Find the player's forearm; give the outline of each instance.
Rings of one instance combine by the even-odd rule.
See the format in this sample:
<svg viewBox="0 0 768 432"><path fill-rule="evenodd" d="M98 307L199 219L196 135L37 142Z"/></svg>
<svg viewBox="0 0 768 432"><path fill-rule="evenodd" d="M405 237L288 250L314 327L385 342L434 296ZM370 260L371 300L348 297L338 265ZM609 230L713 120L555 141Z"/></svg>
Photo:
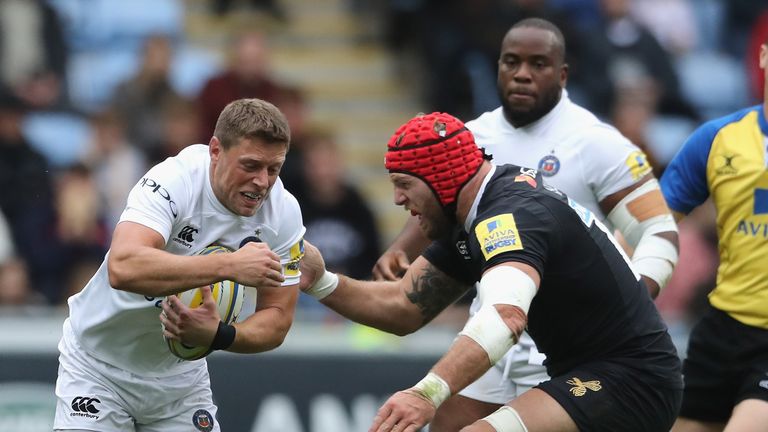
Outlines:
<svg viewBox="0 0 768 432"><path fill-rule="evenodd" d="M339 274L339 284L333 293L321 300L323 304L350 320L394 334L401 335L409 334L418 329L424 324L422 314L417 306L409 302L401 287L402 283L398 281L359 281Z"/></svg>
<svg viewBox="0 0 768 432"><path fill-rule="evenodd" d="M411 216L408 220L400 233L388 249L390 251L395 251L399 250L404 252L410 261L414 261L426 248L431 243L419 227L417 217Z"/></svg>
<svg viewBox="0 0 768 432"><path fill-rule="evenodd" d="M258 353L272 350L280 346L284 341L292 324L295 308L274 306L258 310L242 323L235 323L236 333L235 342L226 350L238 353Z"/></svg>
<svg viewBox="0 0 768 432"><path fill-rule="evenodd" d="M438 362L431 370L445 380L451 390L451 394L455 394L480 377L491 367L487 353L478 343L466 336L459 335L449 350Z"/></svg>
<svg viewBox="0 0 768 432"><path fill-rule="evenodd" d="M226 270L228 266L226 254L214 254L202 256L180 256L171 254L162 250L146 246L141 246L130 250L114 249L110 251L108 261L108 271L110 284L113 288L154 297L165 296L225 279L230 277Z"/></svg>

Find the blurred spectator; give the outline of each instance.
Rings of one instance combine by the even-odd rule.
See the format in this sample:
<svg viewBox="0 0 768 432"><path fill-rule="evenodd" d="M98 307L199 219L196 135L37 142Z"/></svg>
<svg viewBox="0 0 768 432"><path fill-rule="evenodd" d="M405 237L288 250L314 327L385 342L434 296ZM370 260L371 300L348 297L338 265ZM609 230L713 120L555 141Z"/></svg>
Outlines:
<svg viewBox="0 0 768 432"><path fill-rule="evenodd" d="M612 107L610 122L625 136L645 153L650 164L653 168L656 178L660 178L663 168L656 159L652 148L648 141L647 132L652 120L657 113L658 92L652 79L640 77L631 83L627 83L616 91L616 98Z"/></svg>
<svg viewBox="0 0 768 432"><path fill-rule="evenodd" d="M7 305L18 306L44 303L45 299L40 293L33 290L29 278L26 266L23 260L15 257L0 264L0 305Z"/></svg>
<svg viewBox="0 0 768 432"><path fill-rule="evenodd" d="M6 217L10 228L13 243L16 247L18 256L25 261L35 289L44 294L48 301L54 302L58 299L59 283L57 279L56 240L54 229L54 218L52 180L48 165L44 157L31 147L22 134L22 120L29 107L23 101L10 93L0 94L0 191L0 209Z"/></svg>
<svg viewBox="0 0 768 432"><path fill-rule="evenodd" d="M57 217L56 231L60 244L58 260L61 264L59 281L60 289L59 302L63 300L83 287L92 274L91 270L95 270L100 264L108 248L108 232L103 216L104 212L103 205L96 182L90 170L84 165L75 165L64 171L57 180L55 201ZM84 281L82 275L89 275Z"/></svg>
<svg viewBox="0 0 768 432"><path fill-rule="evenodd" d="M5 218L0 211L0 305L20 305L40 302L42 299L40 295L35 295L30 286L26 268L22 260L14 256L14 249L10 231Z"/></svg>
<svg viewBox="0 0 768 432"><path fill-rule="evenodd" d="M678 223L680 247L680 258L668 285L660 294L656 300L657 307L668 323L688 327L692 325L704 310L707 302L707 295L714 287L719 260L717 248L717 234L714 222L716 218L714 205L709 201L692 212L684 219Z"/></svg>
<svg viewBox="0 0 768 432"><path fill-rule="evenodd" d="M759 60L760 46L768 41L768 8L766 8L759 16L756 20L754 26L751 31L749 37L745 66L747 70L750 84L750 97L755 101L759 101L763 99L763 93L765 77L763 72L759 65Z"/></svg>
<svg viewBox="0 0 768 432"><path fill-rule="evenodd" d="M368 205L354 186L345 179L343 157L331 132L318 130L307 136L303 153L303 164L306 181L306 189L299 200L306 228L305 238L317 247L323 254L328 269L362 279L370 279L371 270L380 252L380 242L376 221Z"/></svg>
<svg viewBox="0 0 768 432"><path fill-rule="evenodd" d="M169 157L177 155L182 149L192 144L201 143L199 136L199 127L200 123L197 108L193 101L180 97L170 98L165 100L162 106L162 111L160 114L162 126L160 143L153 150L150 156L149 165L153 166ZM202 142L207 144L207 140Z"/></svg>
<svg viewBox="0 0 768 432"><path fill-rule="evenodd" d="M748 47L749 34L756 24L756 20L760 17L761 13L768 10L765 0L728 0L723 2L725 19L724 23L725 27L723 34L722 48L727 52L737 58L745 58L745 51Z"/></svg>
<svg viewBox="0 0 768 432"><path fill-rule="evenodd" d="M253 7L269 14L274 18L283 21L287 19L286 12L278 0L249 0L248 3ZM218 15L224 15L230 12L233 5L233 0L212 0L211 4L211 8L214 13Z"/></svg>
<svg viewBox="0 0 768 432"><path fill-rule="evenodd" d="M2 0L0 4L0 85L10 89L18 97L34 108L48 108L66 103L65 89L67 50L60 20L55 11L44 0Z"/></svg>
<svg viewBox="0 0 768 432"><path fill-rule="evenodd" d="M167 36L155 35L146 39L144 46L142 62L136 75L119 85L112 99L112 104L125 122L125 127L129 141L143 150L146 156L152 154L161 139L163 125L161 113L164 101L178 96L170 81L170 71L172 60L173 49L171 40Z"/></svg>
<svg viewBox="0 0 768 432"><path fill-rule="evenodd" d="M203 88L198 100L198 105L201 115L201 122L200 141L207 143L212 136L219 113L231 101L242 98L258 98L271 102L276 101L285 90L283 86L274 81L269 70L269 55L265 37L261 32L250 30L238 35L232 47L232 56L229 69L209 80Z"/></svg>
<svg viewBox="0 0 768 432"><path fill-rule="evenodd" d="M286 160L280 172L280 177L286 189L293 193L301 193L305 180L303 162L303 152L306 147L307 135L312 133L306 130L313 127L307 125L309 113L305 93L297 87L287 87L274 102L274 103L286 117L290 128L291 136L290 148L286 156Z"/></svg>
<svg viewBox="0 0 768 432"><path fill-rule="evenodd" d="M134 146L127 138L122 120L115 110L106 110L91 117L92 136L88 146L90 151L84 161L91 172L88 176L82 175L83 178L93 177L101 207L93 217L104 215L107 233L111 233L116 225L123 210L129 192L148 168L145 155Z"/></svg>
<svg viewBox="0 0 768 432"><path fill-rule="evenodd" d="M630 0L600 0L604 18L602 37L606 39L611 47L608 71L611 80L616 87L637 79L652 79L656 81L659 97L659 112L663 114L683 116L695 119L699 115L690 104L681 94L678 76L669 53L665 51L650 31L634 19L630 14Z"/></svg>
<svg viewBox="0 0 768 432"><path fill-rule="evenodd" d="M651 32L665 50L675 57L686 54L698 45L698 30L693 5L690 0L634 0L631 4L631 14L637 21Z"/></svg>

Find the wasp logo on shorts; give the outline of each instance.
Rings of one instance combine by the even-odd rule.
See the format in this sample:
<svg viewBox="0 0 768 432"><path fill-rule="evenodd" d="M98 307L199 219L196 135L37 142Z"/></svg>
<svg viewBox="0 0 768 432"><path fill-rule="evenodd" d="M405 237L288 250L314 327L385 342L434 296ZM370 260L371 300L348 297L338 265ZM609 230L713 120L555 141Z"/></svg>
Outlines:
<svg viewBox="0 0 768 432"><path fill-rule="evenodd" d="M523 246L512 213L498 215L487 219L478 224L475 228L475 233L486 261L499 254L507 251L522 250Z"/></svg>
<svg viewBox="0 0 768 432"><path fill-rule="evenodd" d="M204 432L209 432L213 430L215 421L212 415L207 411L203 409L199 409L193 414L192 421L197 430Z"/></svg>
<svg viewBox="0 0 768 432"><path fill-rule="evenodd" d="M96 404L101 404L100 400L94 397L90 397L78 396L73 399L71 403L71 407L74 412L70 413L70 416L84 417L88 418L97 419L100 417L97 415L100 411Z"/></svg>
<svg viewBox="0 0 768 432"><path fill-rule="evenodd" d="M583 382L578 378L574 377L571 379L566 381L566 383L575 386L570 388L570 391L574 396L579 397L584 396L587 392L589 390L596 392L600 391L602 387L599 380L587 381Z"/></svg>

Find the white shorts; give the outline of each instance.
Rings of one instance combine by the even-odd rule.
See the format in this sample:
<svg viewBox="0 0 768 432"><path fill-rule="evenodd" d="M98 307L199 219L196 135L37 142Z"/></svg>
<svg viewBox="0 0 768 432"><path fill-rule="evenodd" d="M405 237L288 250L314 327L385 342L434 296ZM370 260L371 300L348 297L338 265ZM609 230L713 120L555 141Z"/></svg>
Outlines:
<svg viewBox="0 0 768 432"><path fill-rule="evenodd" d="M498 404L505 404L540 383L549 379L545 368L542 364L545 358L544 354L539 353L533 341L527 333L523 333L518 344L514 345L496 364L477 380L463 389L459 394L468 398L484 402Z"/></svg>
<svg viewBox="0 0 768 432"><path fill-rule="evenodd" d="M217 408L213 403L207 364L200 361L200 366L190 371L167 377L143 377L112 366L89 356L78 343L67 320L64 326L64 335L59 344L59 366L55 392L57 397L57 404L53 430L81 430L155 432L220 432L220 426L216 420Z"/></svg>

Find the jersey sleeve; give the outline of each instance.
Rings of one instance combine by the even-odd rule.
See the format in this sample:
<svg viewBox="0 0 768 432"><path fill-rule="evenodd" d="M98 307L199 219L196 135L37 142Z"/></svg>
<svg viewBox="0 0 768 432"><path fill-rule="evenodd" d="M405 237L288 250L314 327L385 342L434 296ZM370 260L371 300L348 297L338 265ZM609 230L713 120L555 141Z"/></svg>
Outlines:
<svg viewBox="0 0 768 432"><path fill-rule="evenodd" d="M582 139L587 140L589 150L581 155L582 170L585 180L592 190L598 202L603 200L610 195L636 183L652 170L645 154L636 146L612 127L602 125L593 127Z"/></svg>
<svg viewBox="0 0 768 432"><path fill-rule="evenodd" d="M709 189L707 183L707 163L712 143L718 131L716 125L712 123L706 123L692 133L666 168L661 179L661 188L668 205L672 210L686 214L706 200L709 195Z"/></svg>
<svg viewBox="0 0 768 432"><path fill-rule="evenodd" d="M283 189L281 192L282 198L282 202L280 218L280 224L278 230L278 243L273 247L273 251L279 255L285 280L282 285L286 286L299 284L300 278L300 262L304 255L304 248L303 237L305 233L305 229L299 204L293 195Z"/></svg>
<svg viewBox="0 0 768 432"><path fill-rule="evenodd" d="M469 236L470 246L474 251L473 256L479 256L482 262L480 274L489 268L505 262L521 262L534 267L539 273L543 274L546 261L553 248L557 247L558 241L555 219L546 207L535 197L513 195L502 203L494 203L486 210L479 212Z"/></svg>
<svg viewBox="0 0 768 432"><path fill-rule="evenodd" d="M127 199L127 205L121 216L119 221L129 221L138 223L157 231L167 241L170 236L174 221L178 216L183 208L189 201L189 180L183 172L178 162L172 159L168 159L150 169L131 190Z"/></svg>
<svg viewBox="0 0 768 432"><path fill-rule="evenodd" d="M468 285L473 284L479 280L476 276L476 274L463 258L456 252L451 238L443 238L443 239L432 242L422 254L434 267L451 277Z"/></svg>

